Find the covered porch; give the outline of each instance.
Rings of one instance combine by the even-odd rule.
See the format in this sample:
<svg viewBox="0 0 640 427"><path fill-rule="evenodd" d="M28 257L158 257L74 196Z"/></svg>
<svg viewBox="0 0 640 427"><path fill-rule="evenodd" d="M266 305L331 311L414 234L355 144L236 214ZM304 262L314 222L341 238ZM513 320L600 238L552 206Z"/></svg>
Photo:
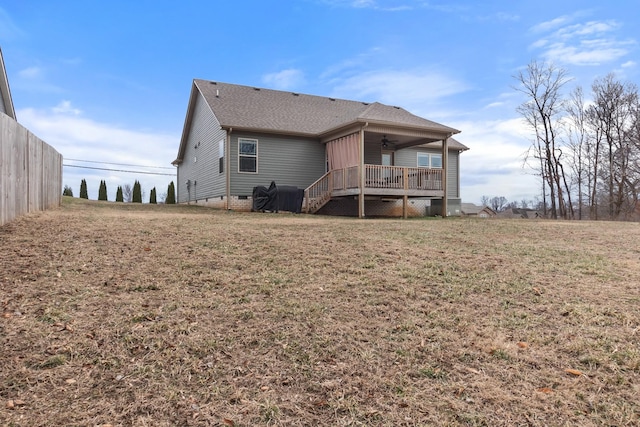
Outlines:
<svg viewBox="0 0 640 427"><path fill-rule="evenodd" d="M447 208L446 190L447 186L448 140L452 136L451 128L440 130L401 128L364 123L357 131L353 129L337 135L329 135L324 141L326 145L328 172L306 189L303 210L308 213L315 213L332 198L351 197L358 199L358 217L365 217L365 198L379 197L403 200L403 217L407 217L409 198L433 198L442 200L442 217L446 216ZM397 165L395 160L402 149L430 144L437 143L439 154L439 167L419 167L414 153L413 165Z"/></svg>

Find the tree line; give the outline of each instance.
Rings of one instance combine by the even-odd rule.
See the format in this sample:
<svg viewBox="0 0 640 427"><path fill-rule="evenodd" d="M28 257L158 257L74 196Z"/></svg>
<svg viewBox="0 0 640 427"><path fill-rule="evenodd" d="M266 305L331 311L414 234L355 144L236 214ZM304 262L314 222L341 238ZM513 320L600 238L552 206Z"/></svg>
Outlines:
<svg viewBox="0 0 640 427"><path fill-rule="evenodd" d="M132 186L128 184L117 187L115 201L119 202L142 203L144 195L140 184L137 179ZM159 203L172 204L176 204L175 187L173 180L168 184L167 192L162 197ZM105 181L101 179L99 187L97 200L106 201L108 200L107 186ZM79 195L80 198L88 199L87 183L85 179L81 180ZM153 187L150 192L149 201L150 204L158 204L156 187ZM74 197L72 188L66 184L63 191L63 196L67 196Z"/></svg>
<svg viewBox="0 0 640 427"><path fill-rule="evenodd" d="M571 80L566 70L551 63L534 60L515 77L517 81L516 89L525 95L526 99L517 109L533 133L532 143L526 155L525 164L532 168L540 178L542 204L544 215L553 218L576 219L610 219L630 220L640 218L640 205L638 201L640 189L640 106L637 86L631 82L621 81L612 73L594 80L588 94L578 85L565 94L565 87Z"/></svg>

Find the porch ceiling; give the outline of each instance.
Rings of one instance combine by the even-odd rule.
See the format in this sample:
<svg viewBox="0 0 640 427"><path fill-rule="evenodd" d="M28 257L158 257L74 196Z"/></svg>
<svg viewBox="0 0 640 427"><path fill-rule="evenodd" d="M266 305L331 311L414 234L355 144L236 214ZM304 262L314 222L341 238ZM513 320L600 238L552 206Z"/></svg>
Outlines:
<svg viewBox="0 0 640 427"><path fill-rule="evenodd" d="M433 137L410 135L399 133L388 133L373 131L365 131L365 144L381 144L384 137L391 141L389 145L389 149L395 150L425 144L442 140L443 136L437 137L433 136Z"/></svg>
<svg viewBox="0 0 640 427"><path fill-rule="evenodd" d="M365 130L365 144L369 145L376 144L381 144L384 137L393 142L388 145L387 149L392 150L397 150L410 147L431 144L429 148L440 148L444 137L449 136L449 149L463 151L468 150L468 147L448 135L421 135L411 134L411 130L406 133L401 131L389 129L389 132L375 130L375 131Z"/></svg>

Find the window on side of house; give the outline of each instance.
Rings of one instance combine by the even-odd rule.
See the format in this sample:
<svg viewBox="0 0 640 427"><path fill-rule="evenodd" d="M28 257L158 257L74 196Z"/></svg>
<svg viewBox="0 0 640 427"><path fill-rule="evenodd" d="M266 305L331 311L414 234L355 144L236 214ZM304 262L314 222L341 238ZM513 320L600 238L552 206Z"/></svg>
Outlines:
<svg viewBox="0 0 640 427"><path fill-rule="evenodd" d="M430 156L431 164L431 168L442 168L442 155L440 154L431 154Z"/></svg>
<svg viewBox="0 0 640 427"><path fill-rule="evenodd" d="M422 168L428 168L430 167L429 154L427 153L418 152L417 155L417 167Z"/></svg>
<svg viewBox="0 0 640 427"><path fill-rule="evenodd" d="M219 144L219 173L223 173L224 171L224 140L220 140L218 146Z"/></svg>
<svg viewBox="0 0 640 427"><path fill-rule="evenodd" d="M442 154L436 154L421 152L417 152L417 167L422 168L433 168L438 169L442 168Z"/></svg>
<svg viewBox="0 0 640 427"><path fill-rule="evenodd" d="M258 140L252 139L248 139L238 138L238 172L243 173L258 173Z"/></svg>

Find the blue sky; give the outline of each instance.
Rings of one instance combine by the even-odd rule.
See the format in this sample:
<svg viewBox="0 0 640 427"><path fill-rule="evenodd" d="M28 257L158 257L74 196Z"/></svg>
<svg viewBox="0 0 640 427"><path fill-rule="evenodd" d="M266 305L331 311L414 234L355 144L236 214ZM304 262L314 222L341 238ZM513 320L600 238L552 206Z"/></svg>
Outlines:
<svg viewBox="0 0 640 427"><path fill-rule="evenodd" d="M530 133L514 109L525 99L514 89L514 76L533 59L546 60L566 69L573 79L567 86L567 91L580 84L588 95L592 80L613 71L621 80L639 83L640 4L639 0L602 2L590 0L532 1L313 0L151 1L0 0L0 39L18 121L60 151L65 158L168 168L177 155L192 79L197 78L371 102L377 101L402 107L418 115L462 130L456 138L471 148L462 155L462 197L464 202L479 202L482 196L504 196L510 201L530 200L539 195L539 182L523 164L523 155L530 144ZM107 180L110 201L114 199L116 186L139 180L147 195L154 185L161 196L172 177L70 168L64 168L64 182L78 195L81 178L87 178L90 198L96 198L100 179ZM169 173L173 170L85 163L90 166Z"/></svg>

